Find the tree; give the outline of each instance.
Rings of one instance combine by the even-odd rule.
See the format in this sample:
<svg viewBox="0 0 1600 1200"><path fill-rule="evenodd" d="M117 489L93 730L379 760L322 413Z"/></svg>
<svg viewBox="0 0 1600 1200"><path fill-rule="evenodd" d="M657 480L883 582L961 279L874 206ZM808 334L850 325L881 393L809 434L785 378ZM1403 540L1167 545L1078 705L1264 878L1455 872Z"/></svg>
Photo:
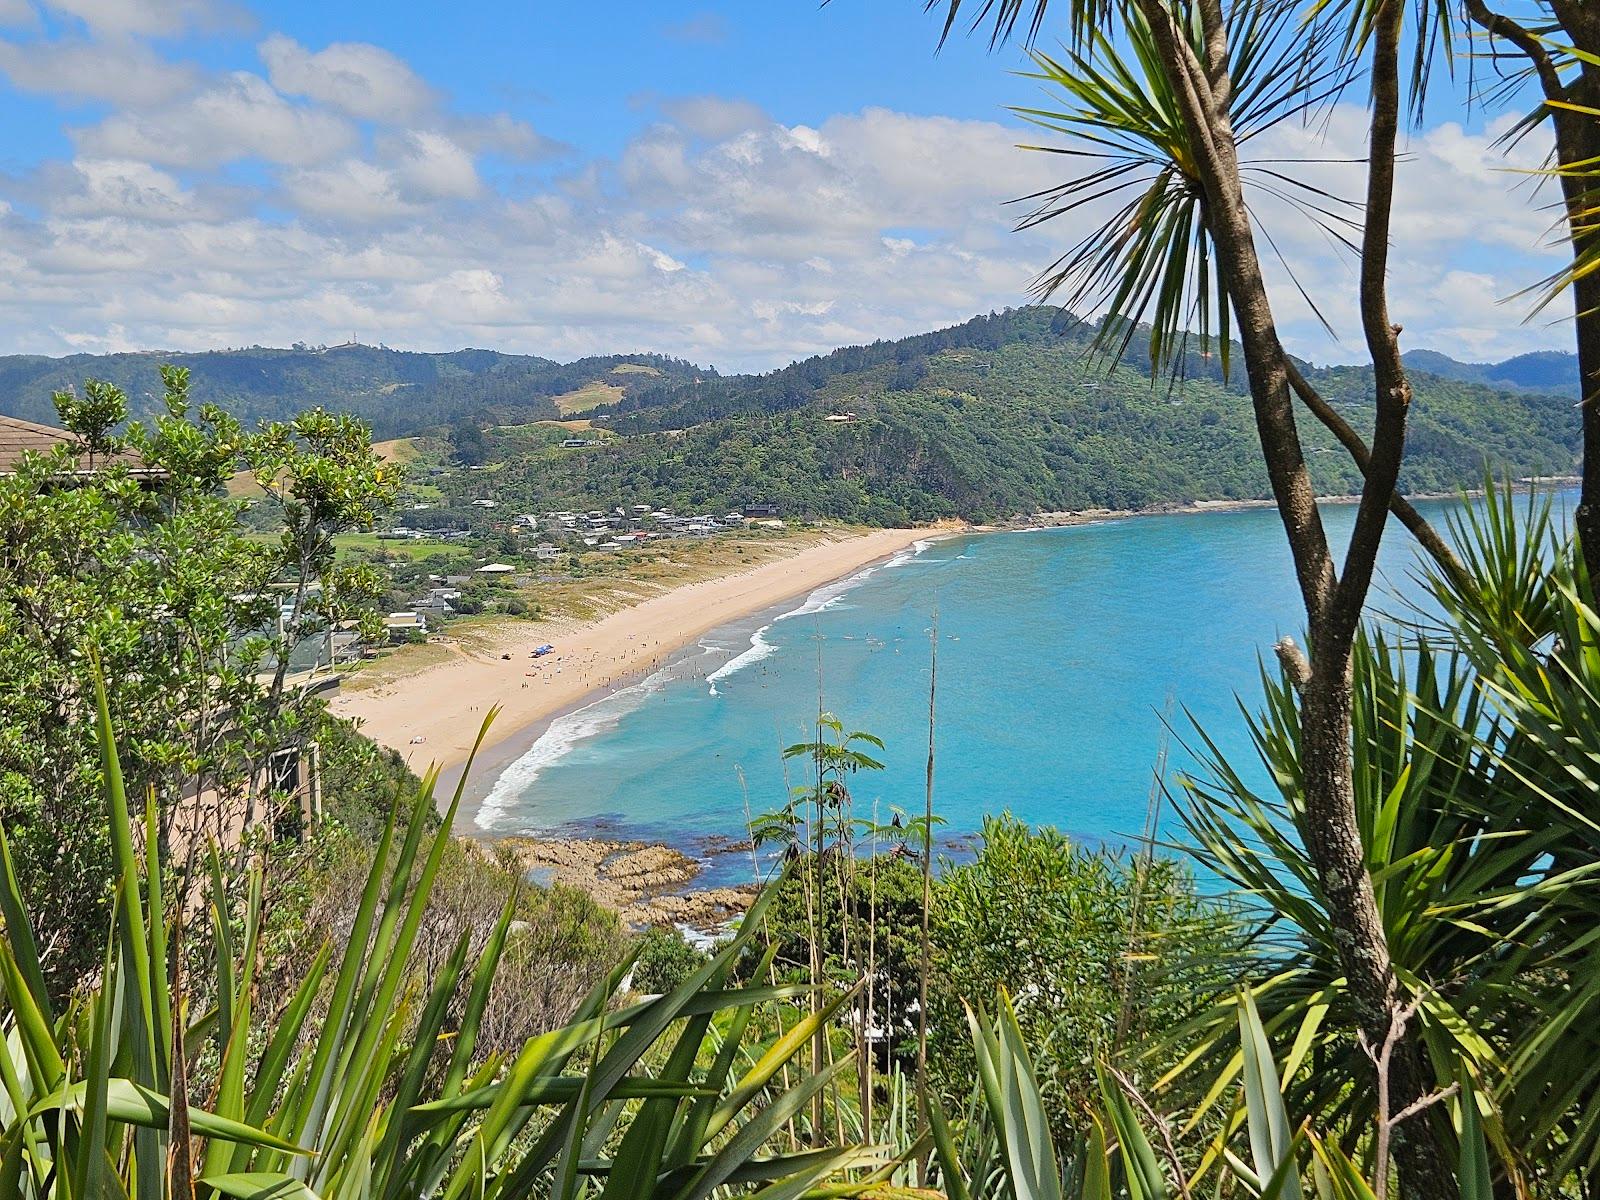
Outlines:
<svg viewBox="0 0 1600 1200"><path fill-rule="evenodd" d="M1600 11L1590 0L1518 0L1509 12L1490 7L1486 0L1463 0L1468 18L1489 36L1491 66L1503 81L1499 91L1515 94L1531 79L1543 100L1510 134L1515 139L1548 122L1554 141L1554 170L1562 195L1563 222L1570 247L1571 266L1551 276L1541 309L1566 289L1573 293L1574 327L1583 402L1580 410L1584 438L1582 494L1574 518L1590 581L1600 580L1600 194L1595 185L1600 166ZM1526 64L1521 70L1504 71L1505 60L1520 57ZM1444 9L1448 0L1429 0Z"/></svg>
<svg viewBox="0 0 1600 1200"><path fill-rule="evenodd" d="M190 409L187 371L164 370L164 413L113 441L110 431L127 405L119 390L93 381L84 390L90 404L63 398L63 415L79 440L25 459L0 482L0 733L0 817L9 827L26 900L56 948L49 958L56 985L69 986L87 968L88 930L104 929L112 882L104 822L94 820L100 778L83 665L91 651L102 661L111 709L130 732L124 748L126 774L136 795L156 797L158 851L195 854L209 838L238 839L238 797L249 796L246 824L254 820L270 754L304 742L316 702L287 686L287 664L307 631L357 617L366 581L319 549L320 532L372 514L359 506L386 496L358 425L332 437L318 416L304 418L299 442L273 428L251 435L213 405ZM285 468L276 480L296 523L278 546L249 538L225 486L244 457ZM299 601L282 621L279 597L287 592Z"/></svg>
<svg viewBox="0 0 1600 1200"><path fill-rule="evenodd" d="M975 1070L964 1011L977 998L1012 989L1022 1032L1035 1052L1052 1113L1051 1128L1062 1136L1082 1134L1098 1095L1098 1069L1106 1063L1153 1081L1190 1049L1177 1044L1171 1033L1216 996L1233 991L1241 962L1241 940L1227 905L1197 895L1192 877L1180 859L1078 847L1054 829L1031 829L1008 815L985 818L982 841L972 863L945 865L933 905L932 1050L939 1093L958 1100L968 1091Z"/></svg>
<svg viewBox="0 0 1600 1200"><path fill-rule="evenodd" d="M259 750L252 673L261 649L237 643L241 633L265 623L261 586L270 575L269 555L240 536L230 502L208 490L192 488L163 434L150 437L144 463L156 476L137 480L125 460L89 470L90 455L106 453L107 442L74 419L86 444L26 458L0 485L0 690L8 697L0 723L0 809L10 827L27 896L57 947L50 962L63 984L90 965L82 956L85 930L103 927L111 880L104 825L92 819L99 779L82 669L90 647L102 655L112 707L134 732L127 747L130 781L140 795L152 790L161 802L160 838L170 845L180 795L232 789ZM109 415L118 394L91 386Z"/></svg>
<svg viewBox="0 0 1600 1200"><path fill-rule="evenodd" d="M381 592L381 581L370 567L342 567L335 560L335 539L342 533L371 527L379 513L392 505L400 484L400 472L386 465L372 450L369 429L356 418L316 408L289 421L268 423L247 441L242 457L281 519L282 586L291 598L283 607L282 626L291 641L359 618ZM289 654L278 654L270 687L274 702L282 696L289 665Z"/></svg>
<svg viewBox="0 0 1600 1200"><path fill-rule="evenodd" d="M1151 325L1150 353L1156 366L1181 363L1194 323L1203 350L1217 344L1226 371L1231 333L1239 339L1262 456L1291 551L1307 624L1307 650L1286 639L1277 647L1298 700L1306 847L1334 927L1361 1035L1380 1045L1409 1003L1394 970L1357 819L1351 761L1352 652L1401 468L1412 392L1388 309L1387 282L1398 133L1405 109L1400 58L1408 8L1403 0L1338 0L1300 4L1254 0L1225 8L1220 0L1072 0L1065 6L1070 47L1062 60L1035 53L1039 74L1063 95L1067 108L1028 111L1038 123L1080 139L1066 151L1097 164L1087 175L1044 194L1026 223L1037 225L1077 212L1093 199L1121 198L1121 210L1089 232L1042 276L1040 291L1064 294L1069 308L1104 311L1098 345L1124 348L1141 320ZM1281 345L1246 184L1276 191L1353 246L1359 256L1358 310L1374 378L1375 417L1370 446L1346 429L1341 437L1365 476L1353 531L1340 561L1329 543L1306 462L1294 400L1322 416L1331 410L1307 384ZM1273 164L1249 160L1250 138L1343 92L1359 74L1369 83L1368 159L1359 221L1341 215L1330 198ZM1453 1135L1439 1121L1403 1130L1403 1171L1415 1195L1448 1197ZM1401 1109L1423 1100L1432 1082L1413 1023L1395 1047L1385 1080ZM983 0L977 21L992 19L995 39L1007 36L1031 6L1030 34L1039 32L1049 0ZM1420 76L1435 42L1435 28L1414 29ZM946 33L958 18L962 0L946 0ZM1443 541L1419 533L1436 553Z"/></svg>
<svg viewBox="0 0 1600 1200"><path fill-rule="evenodd" d="M464 416L457 420L451 428L448 439L452 456L458 463L468 466L480 465L486 461L489 451L487 440L483 430L475 419Z"/></svg>

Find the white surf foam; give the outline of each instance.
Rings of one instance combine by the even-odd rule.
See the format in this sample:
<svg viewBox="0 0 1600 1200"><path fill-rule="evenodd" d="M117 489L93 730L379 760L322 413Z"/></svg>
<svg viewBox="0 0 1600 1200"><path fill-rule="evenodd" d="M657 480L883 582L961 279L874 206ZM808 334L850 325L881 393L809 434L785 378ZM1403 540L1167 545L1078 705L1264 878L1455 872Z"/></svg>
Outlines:
<svg viewBox="0 0 1600 1200"><path fill-rule="evenodd" d="M504 769L477 812L475 822L481 829L495 829L515 810L523 796L539 775L581 743L613 728L672 676L668 668L629 687L555 719L528 750ZM881 563L868 566L854 574L816 589L796 608L779 615L753 633L750 646L705 677L711 695L720 695L716 683L775 653L777 649L765 636L777 622L826 610L838 603L845 595L877 572L905 564L924 552L933 542L920 538L909 547ZM700 643L708 651L716 648Z"/></svg>
<svg viewBox="0 0 1600 1200"><path fill-rule="evenodd" d="M660 686L658 673L632 686L602 698L553 720L531 747L503 770L477 812L474 823L481 829L494 829L513 811L524 794L541 773L584 741L615 728L626 715L639 707L651 692Z"/></svg>
<svg viewBox="0 0 1600 1200"><path fill-rule="evenodd" d="M750 646L706 677L709 693L714 696L720 695L717 683L770 656L778 648L765 638L772 626L782 621L825 611L837 605L849 593L879 571L901 566L925 552L933 543L928 539L918 539L909 547L881 563L870 565L843 579L832 582L816 589L796 608L781 614L752 633Z"/></svg>

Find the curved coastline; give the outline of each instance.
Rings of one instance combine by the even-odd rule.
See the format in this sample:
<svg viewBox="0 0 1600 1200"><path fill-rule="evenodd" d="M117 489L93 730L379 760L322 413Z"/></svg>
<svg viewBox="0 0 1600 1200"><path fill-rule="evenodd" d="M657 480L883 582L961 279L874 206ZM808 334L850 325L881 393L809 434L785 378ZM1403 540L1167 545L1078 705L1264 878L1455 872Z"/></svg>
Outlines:
<svg viewBox="0 0 1600 1200"><path fill-rule="evenodd" d="M794 600L850 578L909 550L916 543L961 532L958 528L877 530L808 547L775 562L673 589L590 622L509 622L494 631L494 641L484 653L458 652L451 661L423 669L377 688L343 693L330 705L335 715L357 719L366 735L402 754L415 770L438 764L440 798L452 796L487 709L498 703L502 710L480 750L465 792L458 833L494 835L476 828L476 810L505 769L528 751L554 723L602 702L701 650L698 642L712 631L782 610ZM529 651L547 640L565 651L530 671Z"/></svg>

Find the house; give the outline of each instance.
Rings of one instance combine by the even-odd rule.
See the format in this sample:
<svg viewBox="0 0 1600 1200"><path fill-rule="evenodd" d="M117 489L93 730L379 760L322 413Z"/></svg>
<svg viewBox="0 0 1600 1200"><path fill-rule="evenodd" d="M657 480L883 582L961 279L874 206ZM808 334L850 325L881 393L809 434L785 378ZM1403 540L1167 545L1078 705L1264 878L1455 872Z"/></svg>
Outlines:
<svg viewBox="0 0 1600 1200"><path fill-rule="evenodd" d="M746 504L742 511L743 518L771 518L780 516L779 505L767 503Z"/></svg>
<svg viewBox="0 0 1600 1200"><path fill-rule="evenodd" d="M590 447L598 444L598 441L590 439L574 438L568 438L562 440L559 445L563 448L581 448Z"/></svg>
<svg viewBox="0 0 1600 1200"><path fill-rule="evenodd" d="M486 575L504 575L514 573L517 568L513 565L502 563L491 563L476 569L475 573Z"/></svg>
<svg viewBox="0 0 1600 1200"><path fill-rule="evenodd" d="M426 635L429 629L425 614L414 611L388 613L383 622L385 631L391 642L405 642L415 635Z"/></svg>
<svg viewBox="0 0 1600 1200"><path fill-rule="evenodd" d="M831 413L824 416L823 421L830 423L853 423L858 420L856 412L851 411L840 413Z"/></svg>
<svg viewBox="0 0 1600 1200"><path fill-rule="evenodd" d="M14 474L24 455L30 453L46 454L62 444L77 444L77 436L66 430L7 416L0 416L0 476ZM111 466L123 466L145 488L165 477L166 471L146 466L139 454L123 451L93 461L86 455L80 457L77 467L63 483L90 477Z"/></svg>
<svg viewBox="0 0 1600 1200"><path fill-rule="evenodd" d="M497 501L487 498L481 498L471 501L471 506L487 509L493 509L497 507Z"/></svg>
<svg viewBox="0 0 1600 1200"><path fill-rule="evenodd" d="M341 665L353 662L364 656L365 647L359 632L350 628L331 631L330 640L330 651L332 664Z"/></svg>
<svg viewBox="0 0 1600 1200"><path fill-rule="evenodd" d="M561 552L559 547L550 543L541 543L534 548L534 555L537 560L546 562L555 560L559 557Z"/></svg>
<svg viewBox="0 0 1600 1200"><path fill-rule="evenodd" d="M422 596L412 601L413 610L441 617L454 613L452 602L459 599L461 594L459 590L447 587L432 587Z"/></svg>

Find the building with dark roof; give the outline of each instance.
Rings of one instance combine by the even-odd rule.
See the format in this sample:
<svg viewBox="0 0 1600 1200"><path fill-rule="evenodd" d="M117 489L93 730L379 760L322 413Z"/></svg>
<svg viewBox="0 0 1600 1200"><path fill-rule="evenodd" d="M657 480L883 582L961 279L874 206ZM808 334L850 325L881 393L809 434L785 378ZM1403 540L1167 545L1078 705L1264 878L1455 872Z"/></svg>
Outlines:
<svg viewBox="0 0 1600 1200"><path fill-rule="evenodd" d="M73 442L75 436L66 430L8 416L0 416L0 476L14 474L25 453L47 454L57 446ZM132 475L148 480L158 479L165 474L161 470L146 466L138 454L124 451L102 458L93 469L82 464L71 474L84 477L111 465L126 465Z"/></svg>

